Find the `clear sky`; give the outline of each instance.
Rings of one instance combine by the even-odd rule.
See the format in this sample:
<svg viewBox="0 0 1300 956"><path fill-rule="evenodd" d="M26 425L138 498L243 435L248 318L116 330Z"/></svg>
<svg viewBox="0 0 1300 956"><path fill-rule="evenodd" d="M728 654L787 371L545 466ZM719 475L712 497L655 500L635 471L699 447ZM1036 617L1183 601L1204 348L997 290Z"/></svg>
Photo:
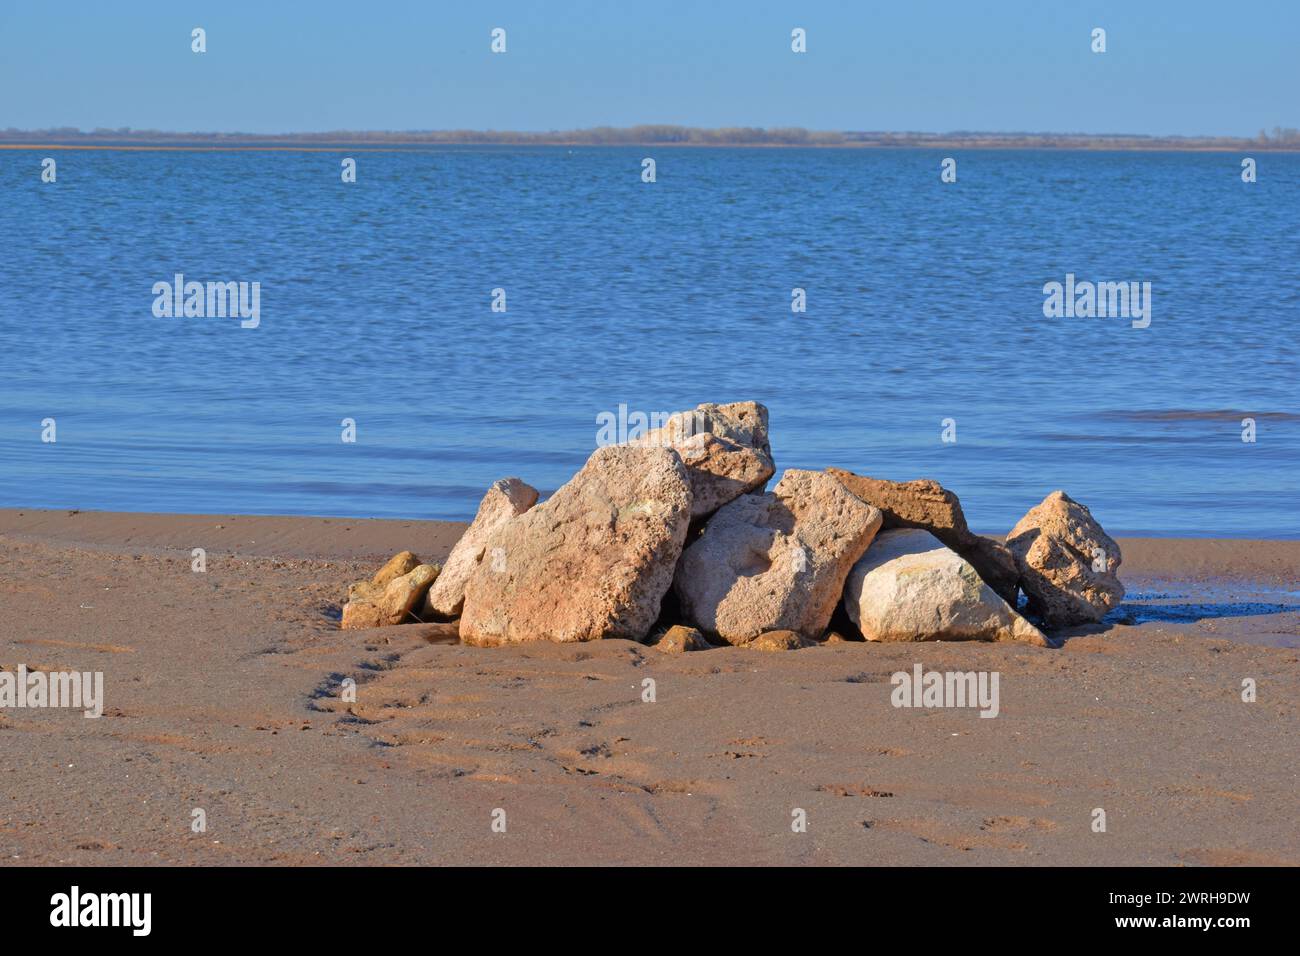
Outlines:
<svg viewBox="0 0 1300 956"><path fill-rule="evenodd" d="M892 0L800 0L646 0L455 0L302 0L213 0L0 0L0 128L126 127L184 131L292 132L343 129L485 129L540 130L664 123L698 126L795 126L829 130L1098 132L1251 136L1263 128L1300 127L1300 0ZM490 53L490 30L507 30L507 54ZM806 28L808 53L791 53L790 30ZM191 53L190 30L206 28L208 52ZM1092 28L1107 29L1107 53L1090 52Z"/></svg>

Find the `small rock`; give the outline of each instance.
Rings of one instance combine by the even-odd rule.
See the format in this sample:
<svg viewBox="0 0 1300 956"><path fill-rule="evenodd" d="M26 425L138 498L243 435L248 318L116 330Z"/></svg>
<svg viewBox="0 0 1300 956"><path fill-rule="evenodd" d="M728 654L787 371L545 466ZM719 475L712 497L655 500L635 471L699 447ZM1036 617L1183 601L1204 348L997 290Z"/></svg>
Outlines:
<svg viewBox="0 0 1300 956"><path fill-rule="evenodd" d="M762 651L778 651L795 650L815 646L815 642L792 630L773 630L761 634L753 640L745 644L746 648Z"/></svg>
<svg viewBox="0 0 1300 956"><path fill-rule="evenodd" d="M1021 586L1028 597L1027 612L1038 616L1049 628L1066 627L1098 621L1122 600L1126 591L1117 576L1122 557L1118 544L1106 534L1087 508L1058 490L1049 495L1022 518L1007 536L1007 546L1017 562L1021 576Z"/></svg>
<svg viewBox="0 0 1300 956"><path fill-rule="evenodd" d="M372 578L371 583L380 588L384 588L393 580L408 574L422 563L412 551L402 551L392 557Z"/></svg>
<svg viewBox="0 0 1300 956"><path fill-rule="evenodd" d="M665 632L651 645L661 652L670 653L677 653L710 649L712 646L698 629L681 625L674 625Z"/></svg>
<svg viewBox="0 0 1300 956"><path fill-rule="evenodd" d="M379 594L372 584L364 597L359 595L351 599L344 605L341 625L342 629L362 629L407 623L411 613L438 575L440 568L436 565L420 564L406 574L392 579Z"/></svg>
<svg viewBox="0 0 1300 956"><path fill-rule="evenodd" d="M868 641L894 642L948 640L1015 641L1047 647L1046 637L1001 599L966 560L924 530L898 529L881 533L850 573L844 594L844 608Z"/></svg>
<svg viewBox="0 0 1300 956"><path fill-rule="evenodd" d="M359 600L377 602L382 596L387 585L393 580L409 573L422 562L411 551L402 551L390 558L379 571L368 580L355 582L349 586L347 601Z"/></svg>

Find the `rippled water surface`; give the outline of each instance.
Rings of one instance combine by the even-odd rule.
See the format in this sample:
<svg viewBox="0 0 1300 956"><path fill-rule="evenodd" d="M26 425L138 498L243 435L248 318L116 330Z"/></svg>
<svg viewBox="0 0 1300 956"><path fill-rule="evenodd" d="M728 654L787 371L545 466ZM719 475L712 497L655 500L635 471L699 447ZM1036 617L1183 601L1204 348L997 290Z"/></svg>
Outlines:
<svg viewBox="0 0 1300 956"><path fill-rule="evenodd" d="M976 530L1004 533L1028 507L1057 486L1090 505L1111 533L1291 537L1300 535L1300 155L1260 154L1258 183L1242 184L1238 155L980 150L958 155L958 183L939 182L940 153L918 150L446 148L376 152L57 152L58 183L40 183L41 151L0 150L0 506L130 510L468 518L489 481L513 473L548 491L562 483L594 448L600 412L678 410L702 402L755 398L769 405L777 468L839 466L886 478L935 477L958 493ZM261 326L244 330L234 318L155 318L152 287L180 272L190 279L261 282ZM1124 318L1044 318L1043 284L1066 277L1152 283L1152 324L1137 330ZM358 158L358 183L340 182L340 158ZM641 158L657 158L657 183L641 183ZM807 289L807 313L791 314L791 288ZM506 289L507 313L491 312L492 289ZM357 442L340 441L342 419L357 421ZM955 419L957 442L941 442L942 420ZM1241 441L1244 417L1256 420L1257 442ZM45 418L57 421L57 442L41 442Z"/></svg>

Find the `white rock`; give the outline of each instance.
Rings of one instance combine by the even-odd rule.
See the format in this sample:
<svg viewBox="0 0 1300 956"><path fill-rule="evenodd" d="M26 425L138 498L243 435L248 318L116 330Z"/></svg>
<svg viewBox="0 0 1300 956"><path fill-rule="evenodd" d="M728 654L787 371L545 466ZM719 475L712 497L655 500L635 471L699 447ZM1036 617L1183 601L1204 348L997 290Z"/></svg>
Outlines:
<svg viewBox="0 0 1300 956"><path fill-rule="evenodd" d="M1016 641L1047 647L1045 635L1014 611L980 576L972 565L926 531L907 529L882 532L850 572L844 594L845 610L867 640L890 642L952 640Z"/></svg>

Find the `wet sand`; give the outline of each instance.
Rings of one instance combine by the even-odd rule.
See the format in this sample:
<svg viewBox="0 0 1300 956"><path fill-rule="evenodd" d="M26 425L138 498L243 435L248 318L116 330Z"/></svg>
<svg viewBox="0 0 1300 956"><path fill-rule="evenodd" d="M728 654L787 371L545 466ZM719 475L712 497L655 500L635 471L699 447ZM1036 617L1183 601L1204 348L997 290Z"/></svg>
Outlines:
<svg viewBox="0 0 1300 956"><path fill-rule="evenodd" d="M729 648L672 656L627 641L477 650L447 641L446 629L418 624L356 633L336 628L345 586L405 547L432 561L444 558L463 526L433 522L303 518L105 514L0 510L0 668L103 671L106 701L100 720L69 710L0 709L0 859L10 864L987 864L1300 864L1296 755L1300 613L1300 542L1121 539L1128 599L1103 625L1066 632L1061 649L965 644L889 646L842 643L777 654ZM1001 713L985 720L973 709L893 708L889 675L918 663L928 670L998 671ZM190 570L195 546L207 550L207 572ZM342 680L356 680L357 702L338 699ZM1242 702L1242 679L1256 681L1258 700ZM1106 811L1106 833L1093 832L1094 808ZM796 809L806 811L807 832L791 832ZM193 810L206 814L206 832L192 832ZM493 832L495 810L504 810L506 833ZM655 702L642 701L646 677L654 680Z"/></svg>

